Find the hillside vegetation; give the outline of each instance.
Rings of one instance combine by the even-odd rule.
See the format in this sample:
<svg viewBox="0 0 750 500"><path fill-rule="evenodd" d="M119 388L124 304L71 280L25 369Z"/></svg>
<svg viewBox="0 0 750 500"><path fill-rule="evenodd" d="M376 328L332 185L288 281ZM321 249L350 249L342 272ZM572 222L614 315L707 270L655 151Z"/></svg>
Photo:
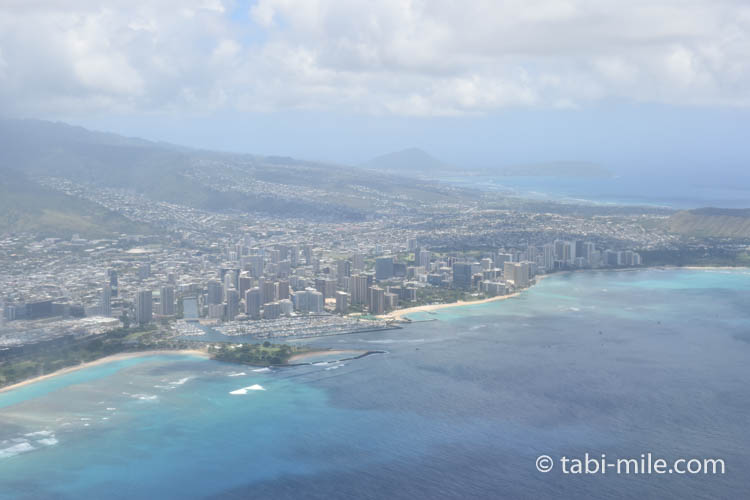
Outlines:
<svg viewBox="0 0 750 500"><path fill-rule="evenodd" d="M669 220L669 229L673 232L688 236L713 237L750 238L750 209L726 209L706 208L687 211L680 211L671 216Z"/></svg>

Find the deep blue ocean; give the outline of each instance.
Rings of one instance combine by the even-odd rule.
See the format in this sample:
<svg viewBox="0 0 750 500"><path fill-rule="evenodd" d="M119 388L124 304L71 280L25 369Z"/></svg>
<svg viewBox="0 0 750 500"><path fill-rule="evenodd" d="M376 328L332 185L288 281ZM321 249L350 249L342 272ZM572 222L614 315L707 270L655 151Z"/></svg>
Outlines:
<svg viewBox="0 0 750 500"><path fill-rule="evenodd" d="M581 272L551 276L520 296L502 301L414 315L416 322L399 330L322 338L312 342L319 347L380 349L388 352L345 362L260 371L189 356L146 356L93 367L0 394L0 499L176 499L313 498L486 499L748 498L750 478L750 270L653 270L624 272ZM643 452L666 458L722 458L727 466L724 475L563 475L558 464L548 473L537 472L535 461L538 455L581 457L585 454L638 458Z"/></svg>

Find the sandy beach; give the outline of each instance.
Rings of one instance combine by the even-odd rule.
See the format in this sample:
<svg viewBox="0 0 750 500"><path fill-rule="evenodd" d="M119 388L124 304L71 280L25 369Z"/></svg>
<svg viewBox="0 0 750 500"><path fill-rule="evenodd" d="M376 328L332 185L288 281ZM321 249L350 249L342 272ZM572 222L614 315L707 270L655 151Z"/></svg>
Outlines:
<svg viewBox="0 0 750 500"><path fill-rule="evenodd" d="M612 272L635 271L650 269L679 270L679 269L690 270L733 270L750 269L750 267L742 266L656 266L652 267L611 268L585 269L574 269L559 271L553 273L536 275L536 283L551 276L580 272ZM451 303L435 304L431 304L396 310L380 317L386 320L403 320L405 316L413 313L434 311L446 308L477 304L481 304L508 299L522 294L525 290L508 295L498 296L480 300L472 301L460 301Z"/></svg>
<svg viewBox="0 0 750 500"><path fill-rule="evenodd" d="M361 350L316 350L302 353L291 356L287 362L287 364L291 364L303 362L308 359L322 356L345 355L349 356L362 354L366 352Z"/></svg>
<svg viewBox="0 0 750 500"><path fill-rule="evenodd" d="M396 310L386 315L381 316L380 318L388 320L401 320L409 314L420 312L428 312L448 308L469 305L475 305L499 301L519 296L522 292L517 292L512 294L499 296L473 301L459 301L451 303L431 304Z"/></svg>
<svg viewBox="0 0 750 500"><path fill-rule="evenodd" d="M504 300L519 296L547 277L552 276L552 274L546 274L535 276L536 283L529 288L507 295L502 295L479 300L469 301L459 301L450 303L430 304L396 310L379 317L386 320L402 320L409 314L420 312L429 312L447 308L471 305L475 305L482 304Z"/></svg>
<svg viewBox="0 0 750 500"><path fill-rule="evenodd" d="M62 375L91 367L131 358L135 358L150 355L191 355L209 357L206 351L194 349L195 350L157 350L149 351L127 352L105 357L89 362L64 368L63 369L0 388L0 393L9 391L41 381Z"/></svg>

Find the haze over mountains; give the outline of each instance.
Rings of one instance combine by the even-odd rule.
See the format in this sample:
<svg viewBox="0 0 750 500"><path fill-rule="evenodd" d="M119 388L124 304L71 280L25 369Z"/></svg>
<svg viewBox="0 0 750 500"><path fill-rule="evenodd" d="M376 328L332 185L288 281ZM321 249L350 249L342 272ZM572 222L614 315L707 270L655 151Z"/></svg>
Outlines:
<svg viewBox="0 0 750 500"><path fill-rule="evenodd" d="M468 173L475 175L550 177L612 177L612 172L600 165L589 162L573 161L563 161L512 165L508 166L502 164L502 159L499 159L499 165L492 168L472 168L465 165L452 165L438 159L421 149L413 147L402 150L378 156L360 165L361 167L379 171L394 172L404 175L446 175Z"/></svg>
<svg viewBox="0 0 750 500"><path fill-rule="evenodd" d="M124 232L144 234L160 230L153 224L135 217L127 217L73 191L81 186L93 192L109 189L130 192L149 200L213 212L234 212L344 221L355 221L385 215L393 208L417 210L420 204L458 204L477 197L477 191L433 182L431 178L450 175L539 176L564 177L609 175L607 170L592 164L568 162L507 167L491 171L462 171L417 148L411 148L377 157L358 168L278 157L213 152L93 131L69 125L35 120L0 120L0 231L31 230L44 234L65 235L75 232L103 236ZM672 218L670 229L685 234L748 236L746 213L681 212Z"/></svg>
<svg viewBox="0 0 750 500"><path fill-rule="evenodd" d="M404 174L413 173L425 173L447 171L453 167L435 158L428 153L418 148L413 147L398 151L378 156L368 161L361 165L362 167L375 170L400 172Z"/></svg>
<svg viewBox="0 0 750 500"><path fill-rule="evenodd" d="M131 222L121 220L118 214L90 206L60 190L49 190L61 186L62 180L99 189L125 189L156 201L177 204L202 210L270 214L313 219L364 220L390 204L403 203L403 197L432 201L461 199L460 190L442 188L422 182L407 182L390 174L364 173L360 169L278 157L266 157L205 151L93 131L64 124L33 120L0 120L0 191L5 194L0 202L4 215L0 221L0 230L20 229L51 231L92 231L105 234L126 227L133 229Z"/></svg>

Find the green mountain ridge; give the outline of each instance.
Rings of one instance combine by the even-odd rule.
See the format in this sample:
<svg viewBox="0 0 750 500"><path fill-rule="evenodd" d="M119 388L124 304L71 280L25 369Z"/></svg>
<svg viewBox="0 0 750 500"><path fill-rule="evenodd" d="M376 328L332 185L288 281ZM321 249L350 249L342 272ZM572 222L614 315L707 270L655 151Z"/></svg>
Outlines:
<svg viewBox="0 0 750 500"><path fill-rule="evenodd" d="M404 182L404 178L391 173L365 172L360 169L277 156L264 156L206 151L94 131L70 125L34 120L16 120L0 119L0 177L7 192L16 189L8 185L7 179L15 179L25 186L15 192L13 213L7 213L0 230L14 231L37 227L46 231L57 227L42 220L41 198L50 196L51 190L36 186L35 178L62 178L78 184L128 190L152 199L209 211L255 213L320 220L350 221L367 219L387 210L391 203L402 203L406 199L417 199L429 202L449 202L462 194L455 190L449 191L426 182ZM65 223L56 228L87 228L95 232L114 233L128 226L110 212L92 203L84 204L58 193L57 202L66 208ZM6 196L4 202L7 208L11 200Z"/></svg>

